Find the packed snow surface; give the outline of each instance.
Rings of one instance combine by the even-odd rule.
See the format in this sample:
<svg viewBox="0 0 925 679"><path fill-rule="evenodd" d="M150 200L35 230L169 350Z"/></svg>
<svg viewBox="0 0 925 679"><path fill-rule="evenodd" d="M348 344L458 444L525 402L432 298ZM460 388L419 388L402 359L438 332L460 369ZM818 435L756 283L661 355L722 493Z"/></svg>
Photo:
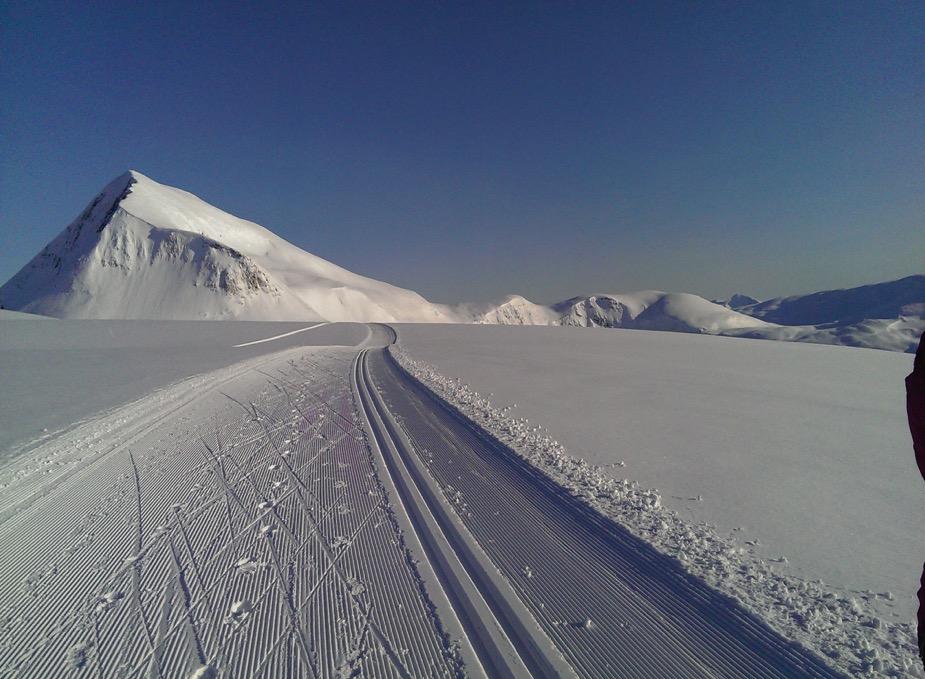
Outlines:
<svg viewBox="0 0 925 679"><path fill-rule="evenodd" d="M577 329L399 325L400 344L412 358L424 360L449 378L458 378L500 407L516 403L516 414L542 426L572 454L660 492L662 501L694 522L706 521L725 534L733 531L743 540L759 541L754 550L769 559L786 557L789 570L809 580L818 578L846 590L893 592L893 601L882 600L886 617L906 622L912 618L923 556L920 520L925 504L925 495L913 458L904 407L903 377L912 369L909 355L830 347L660 333Z"/></svg>
<svg viewBox="0 0 925 679"><path fill-rule="evenodd" d="M179 321L21 320L10 322L0 317L0 373L3 385L0 397L0 461L12 454L11 447L50 435L78 421L142 397L154 389L249 358L295 346L358 344L368 335L365 324L332 324L265 342L260 340L317 325L313 323L215 322Z"/></svg>
<svg viewBox="0 0 925 679"><path fill-rule="evenodd" d="M70 677L355 677L460 676L459 642L447 634L415 561L397 522L355 411L350 375L357 348L303 346L252 357L154 393L49 440L12 461L0 463L0 540L17 548L0 550L0 674L25 678Z"/></svg>
<svg viewBox="0 0 925 679"><path fill-rule="evenodd" d="M98 676L148 677L380 677L609 676L613 667L632 677L692 676L841 678L820 654L795 643L639 537L590 510L582 501L435 401L378 348L394 337L388 327L333 324L298 330L240 323L162 323L176 337L147 367L152 370L213 344L218 354L235 347L243 360L179 381L60 431L0 462L0 541L17 547L0 552L0 674L26 678ZM59 338L65 366L84 359L65 346L101 342L116 354L120 345L132 355L166 339L151 322L46 322L75 336ZM23 415L41 422L49 413L38 407Z"/></svg>
<svg viewBox="0 0 925 679"><path fill-rule="evenodd" d="M738 340L653 333L477 327L399 326L399 359L416 376L566 488L679 560L692 572L741 601L786 634L812 646L852 675L919 676L913 610L923 554L917 520L922 510L921 482L912 458L902 405L902 378L911 367L911 358L896 354L739 340L731 351L724 346Z"/></svg>

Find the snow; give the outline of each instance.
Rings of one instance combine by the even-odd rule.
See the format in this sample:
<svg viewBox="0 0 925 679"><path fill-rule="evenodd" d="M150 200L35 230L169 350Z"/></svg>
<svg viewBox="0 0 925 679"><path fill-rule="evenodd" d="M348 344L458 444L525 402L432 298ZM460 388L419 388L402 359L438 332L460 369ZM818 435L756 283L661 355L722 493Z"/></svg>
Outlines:
<svg viewBox="0 0 925 679"><path fill-rule="evenodd" d="M457 638L446 635L421 573L429 567L405 546L361 430L356 425L350 375L358 347L308 346L315 333L326 335L327 343L370 340L376 329L335 324L235 351L241 360L151 393L49 438L14 459L0 460L0 539L17 548L0 550L0 667L16 677L91 676L334 676L342 658L351 658L346 676L462 676ZM120 344L138 357L145 348L153 354L149 369L168 369L188 351L202 357L210 344L220 353L237 340L278 335L281 326L241 323L179 323L64 321L44 325L72 329L57 341L86 347L115 331L106 350L117 356ZM278 491L269 463L280 464L291 487ZM39 422L50 414L38 408L23 415ZM170 331L177 338L159 355L151 346L167 342ZM81 354L60 349L78 371ZM271 497L272 510L257 509ZM282 462L283 443L291 454Z"/></svg>
<svg viewBox="0 0 925 679"><path fill-rule="evenodd" d="M400 325L399 342L410 358L426 362L448 378L458 378L499 407L517 403L513 413L563 445L570 455L601 467L608 477L639 483L638 489L658 489L652 498L685 519L689 526L707 525L784 578L773 586L814 588L820 601L843 600L847 608L827 623L813 623L820 638L850 637L837 629L838 620L860 606L870 623L858 623L851 633L861 640L871 629L893 630L874 639L874 645L894 633L909 638L923 556L919 519L925 506L922 482L915 466L905 419L903 377L912 369L910 355L817 345L749 341L744 339L619 330L603 332L586 329Z"/></svg>
<svg viewBox="0 0 925 679"><path fill-rule="evenodd" d="M553 305L538 304L516 294L489 303L433 304L417 293L358 275L290 244L263 226L231 215L185 191L159 183L133 170L113 180L90 204L85 211L0 289L0 306L62 318L318 321L445 322L517 325L557 325L660 330L704 334L744 335L755 338L861 346L906 352L917 329L925 326L925 275L869 286L759 302L740 294L718 304L689 293L645 291L575 297ZM899 326L870 319L899 320Z"/></svg>
<svg viewBox="0 0 925 679"><path fill-rule="evenodd" d="M788 636L811 646L845 671L882 673L912 668L910 620L922 555L917 537L922 495L904 423L902 380L912 363L904 354L640 330L423 324L397 326L402 346L451 377L460 376L497 405L488 407L455 382L443 381L448 397L465 398L478 422L501 427L501 438L549 473L560 485L597 506L711 585L740 599ZM345 324L145 321L23 320L0 324L0 372L5 378L0 433L3 508L0 525L10 541L31 545L3 568L10 605L26 607L13 626L17 653L40 647L30 635L36 612L85 601L102 626L106 658L118 658L118 643L134 648L145 640L120 626L137 596L130 574L144 572L146 610L181 612L167 604L173 591L171 539L207 557L213 537L226 534L226 512L199 511L224 495L217 475L229 454L257 487L239 482L226 500L250 535L245 542L222 542L220 557L200 577L191 566L188 582L199 591L201 578L231 578L218 601L197 598L196 624L211 634L262 636L258 622L273 616L277 630L286 629L286 597L278 597L274 577L283 583L276 552L293 539L281 518L302 511L295 464L312 465L303 478L325 485L334 522L326 528L330 551L356 560L334 585L353 598L384 592L380 564L357 547L359 539L396 545L387 514L369 521L377 530L354 533L384 502L371 482L371 459L355 435L349 376L357 350L326 345L363 345L377 329ZM98 651L76 626L34 658L34 663L96 663ZM516 578L540 584L549 565L535 555L512 562ZM583 611L563 621L583 634L605 632L603 617ZM185 673L214 667L214 644ZM413 603L421 585L412 571L406 589ZM498 409L522 418L502 427ZM349 455L357 473L343 471L340 455ZM395 562L428 567L396 551ZM256 406L246 418L233 397ZM294 573L309 573L313 565L297 561ZM184 536L186 521L205 522ZM309 625L310 634L340 633ZM387 612L406 622L407 612Z"/></svg>
<svg viewBox="0 0 925 679"><path fill-rule="evenodd" d="M519 295L509 295L497 301L483 304L460 304L453 310L459 319L466 322L513 325L545 325L554 324L558 317L554 310L549 307L534 303Z"/></svg>
<svg viewBox="0 0 925 679"><path fill-rule="evenodd" d="M38 437L43 438L99 412L122 405L172 383L253 357L301 345L358 344L368 335L366 326L351 324L328 325L301 332L306 324L178 321L20 320L10 323L0 320L0 373L3 377L2 406L0 410L0 461L13 454L13 447ZM265 342L260 340L292 332L298 333Z"/></svg>
<svg viewBox="0 0 925 679"><path fill-rule="evenodd" d="M746 305L758 303L759 300L748 295L740 293L735 293L727 299L718 299L710 300L715 303L729 308L738 310L742 307Z"/></svg>
<svg viewBox="0 0 925 679"><path fill-rule="evenodd" d="M592 327L653 329L712 334L745 328L770 328L774 325L743 314L695 295L684 293L668 293L660 291L639 291L635 292L576 297L548 306L537 304L517 295L508 296L498 302L482 305L460 305L456 310L460 320L477 323L515 325L559 325Z"/></svg>
<svg viewBox="0 0 925 679"><path fill-rule="evenodd" d="M868 319L895 319L901 316L925 316L925 275L914 275L897 280L845 289L823 291L810 294L778 298L735 307L744 313L776 323L788 325L817 325L830 323L851 324Z"/></svg>
<svg viewBox="0 0 925 679"><path fill-rule="evenodd" d="M731 329L766 327L770 324L713 303L701 297L686 293L667 293L659 291L644 291L633 293L597 296L564 302L556 307L563 315L558 324L562 325L614 327L716 334Z"/></svg>
<svg viewBox="0 0 925 679"><path fill-rule="evenodd" d="M0 289L0 301L5 307L67 318L120 318L372 321L423 321L450 320L445 311L413 292L357 275L296 247L261 226L226 213L187 192L158 183L133 170L111 182L72 224Z"/></svg>
<svg viewBox="0 0 925 679"><path fill-rule="evenodd" d="M515 296L494 305L465 305L460 307L462 320L469 322L514 325L548 325L655 330L861 347L903 352L913 352L925 327L925 300L925 293L919 292L918 276L865 288L858 295L853 291L829 291L758 304L744 295L734 295L729 302L721 301L712 302L693 294L646 291L577 297L546 307ZM746 313L757 309L768 318L778 320L777 308L800 310L792 318L817 318L812 323L780 325ZM905 315L889 316L894 311ZM879 313L888 315L883 318L875 317ZM840 320L830 320L841 314Z"/></svg>
<svg viewBox="0 0 925 679"><path fill-rule="evenodd" d="M899 352L914 353L918 345L919 339L925 330L925 316L901 316L894 319L868 319L853 323L832 323L817 325L793 326L785 325L727 331L727 335L753 338L870 348Z"/></svg>
<svg viewBox="0 0 925 679"><path fill-rule="evenodd" d="M34 314L26 313L4 309L0 309L0 321L13 321L26 320L28 321L53 320L51 317Z"/></svg>

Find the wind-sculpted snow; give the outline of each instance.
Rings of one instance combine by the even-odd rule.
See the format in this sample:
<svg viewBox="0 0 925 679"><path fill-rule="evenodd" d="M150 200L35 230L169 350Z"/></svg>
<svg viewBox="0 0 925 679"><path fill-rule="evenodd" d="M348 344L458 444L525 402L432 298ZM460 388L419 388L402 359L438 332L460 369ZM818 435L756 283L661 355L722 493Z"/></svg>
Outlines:
<svg viewBox="0 0 925 679"><path fill-rule="evenodd" d="M678 562L688 572L735 599L785 635L820 653L831 665L854 675L896 676L916 673L918 664L913 625L879 617L872 605L876 597L893 595L869 592L848 596L832 589L820 581L806 581L784 571L779 565L762 560L731 539L720 536L711 525L686 521L678 512L664 506L659 490L641 487L637 483L614 478L599 467L573 457L538 424L512 415L512 404L499 407L458 380L447 378L426 364L393 347L392 352L401 365L436 394L478 424L594 512L609 517ZM524 578L537 568L536 563L524 563Z"/></svg>

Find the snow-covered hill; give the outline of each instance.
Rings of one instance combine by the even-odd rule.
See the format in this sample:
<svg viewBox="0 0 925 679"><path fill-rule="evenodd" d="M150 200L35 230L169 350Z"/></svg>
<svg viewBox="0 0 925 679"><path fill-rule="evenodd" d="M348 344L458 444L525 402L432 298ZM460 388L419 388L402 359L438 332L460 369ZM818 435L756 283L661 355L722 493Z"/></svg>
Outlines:
<svg viewBox="0 0 925 679"><path fill-rule="evenodd" d="M548 306L534 303L520 296L510 296L495 304L476 305L472 304L455 307L456 314L462 321L486 324L519 325L553 325L583 327L624 328L715 334L744 329L770 329L775 325L738 312L695 295L684 293L668 293L660 291L641 291L621 294L606 294L576 297Z"/></svg>
<svg viewBox="0 0 925 679"><path fill-rule="evenodd" d="M768 328L770 324L719 305L692 294L655 291L643 291L634 293L599 295L575 298L559 303L553 307L558 313L557 325L591 327L626 328L714 334L745 328Z"/></svg>
<svg viewBox="0 0 925 679"><path fill-rule="evenodd" d="M918 345L919 339L925 330L925 319L920 316L902 316L894 319L867 319L854 323L832 323L794 326L784 325L774 325L764 328L747 328L740 330L732 330L722 333L729 336L847 346L914 353Z"/></svg>
<svg viewBox="0 0 925 679"><path fill-rule="evenodd" d="M454 308L453 312L461 322L485 324L516 325L554 325L558 318L558 314L550 307L534 303L519 295L509 295L499 301L482 304L460 304Z"/></svg>
<svg viewBox="0 0 925 679"><path fill-rule="evenodd" d="M294 246L260 225L230 215L185 191L162 185L133 170L111 182L83 213L0 289L0 308L66 318L139 319L229 319L295 321L303 320L472 323L514 325L550 325L644 329L846 345L912 351L925 325L925 276L911 276L897 281L760 302L741 294L713 302L693 294L650 291L575 297L553 305L540 305L516 294L492 303L449 305L431 303L417 293L355 274Z"/></svg>
<svg viewBox="0 0 925 679"><path fill-rule="evenodd" d="M469 322L511 325L554 325L584 327L621 328L682 332L882 349L890 351L914 352L921 334L925 332L924 303L907 300L924 300L925 295L916 293L915 280L925 278L917 276L881 285L886 293L879 306L875 295L869 289L865 293L870 305L842 306L854 310L843 320L810 324L780 324L749 315L744 311L761 308L777 319L780 315L771 311L778 308L801 307L801 299L819 300L838 299L828 292L761 303L749 302L739 307L741 312L730 307L751 298L736 294L728 301L712 302L693 294L650 291L577 297L549 306L535 304L521 297L512 297L497 305L467 306L461 315ZM909 314L883 318L865 317L860 320L851 320L861 315L875 313L878 307L883 314L895 310ZM838 310L834 308L817 317L829 318ZM890 296L897 288L902 288L903 294Z"/></svg>
<svg viewBox="0 0 925 679"><path fill-rule="evenodd" d="M462 322L496 325L562 325L589 328L633 328L641 330L663 330L711 334L715 335L730 330L774 328L774 324L751 317L697 296L685 293L669 293L656 290L647 290L642 292L574 297L550 306L535 303L518 295L510 295L499 302L486 304L463 304L452 310Z"/></svg>
<svg viewBox="0 0 925 679"><path fill-rule="evenodd" d="M451 320L446 311L413 292L358 275L292 245L261 226L229 214L184 191L160 184L133 170L111 182L81 215L0 289L0 304L6 308L66 318L235 319L264 320L399 321L425 322Z"/></svg>
<svg viewBox="0 0 925 679"><path fill-rule="evenodd" d="M810 294L775 298L760 302L732 303L731 307L746 314L778 324L794 326L834 323L843 324L854 324L869 319L896 319L902 316L925 316L925 275L914 275L897 280L845 289L822 291Z"/></svg>
<svg viewBox="0 0 925 679"><path fill-rule="evenodd" d="M914 352L920 336L925 330L925 275L915 275L892 281L846 289L822 291L810 294L771 299L762 302L734 297L730 299L730 306L740 312L777 324L768 328L734 331L726 334L757 338L874 348L895 351Z"/></svg>

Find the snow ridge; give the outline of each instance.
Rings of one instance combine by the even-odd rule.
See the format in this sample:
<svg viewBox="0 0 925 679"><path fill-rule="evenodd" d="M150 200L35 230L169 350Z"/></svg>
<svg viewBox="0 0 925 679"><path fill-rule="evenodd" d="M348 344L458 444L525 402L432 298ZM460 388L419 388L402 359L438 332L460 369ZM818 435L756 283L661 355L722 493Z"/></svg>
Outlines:
<svg viewBox="0 0 925 679"><path fill-rule="evenodd" d="M160 184L133 170L112 181L68 227L0 289L0 302L6 308L67 318L105 318L390 321L423 322L449 320L445 311L413 292L355 274L289 244L260 225L232 216L187 192Z"/></svg>
<svg viewBox="0 0 925 679"><path fill-rule="evenodd" d="M915 631L910 623L899 623L879 617L872 604L879 598L892 598L892 593L838 591L819 580L807 581L786 572L786 558L770 564L732 538L720 536L712 525L691 523L663 505L658 490L642 488L635 481L614 479L597 466L571 456L544 428L512 415L515 404L498 407L457 379L446 377L427 364L405 354L400 344L390 349L402 366L441 398L460 411L589 506L620 523L664 553L678 559L689 572L732 597L788 637L819 653L833 666L854 676L893 676L916 672L918 667Z"/></svg>
<svg viewBox="0 0 925 679"><path fill-rule="evenodd" d="M521 297L513 297L494 306L477 307L471 304L465 307L468 322L516 325L552 325L606 328L622 328L707 334L871 348L903 352L914 352L925 325L925 301L909 301L925 299L925 288L920 292L920 278L925 283L925 276L915 276L905 279L857 289L868 304L855 304L853 296L847 303L843 294L855 291L828 291L805 296L758 303L744 295L735 295L729 300L709 301L694 294L648 291L575 297L547 307L535 304ZM835 300L837 309L819 308L820 300ZM806 313L817 320L803 324L787 322L804 318ZM789 316L780 309L789 309L792 304L800 311ZM841 312L845 316L835 321L823 320ZM756 309L765 315L763 319L750 314Z"/></svg>
<svg viewBox="0 0 925 679"><path fill-rule="evenodd" d="M859 323L867 319L895 319L902 316L925 316L925 275L914 275L897 280L845 289L821 291L811 294L772 299L733 307L742 312L775 323L795 326L837 323L842 325Z"/></svg>

